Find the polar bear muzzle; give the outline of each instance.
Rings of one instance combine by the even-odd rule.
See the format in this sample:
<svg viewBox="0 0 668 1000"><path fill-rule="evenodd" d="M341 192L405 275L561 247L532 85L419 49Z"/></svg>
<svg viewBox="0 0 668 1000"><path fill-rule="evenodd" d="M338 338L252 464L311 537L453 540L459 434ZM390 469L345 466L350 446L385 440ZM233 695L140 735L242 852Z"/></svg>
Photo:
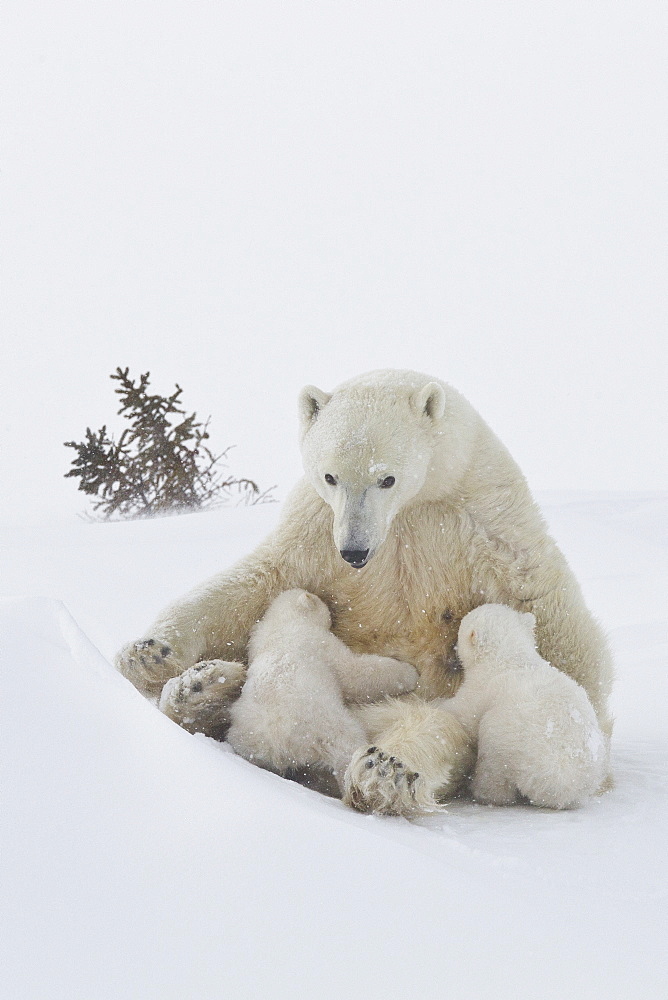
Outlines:
<svg viewBox="0 0 668 1000"><path fill-rule="evenodd" d="M340 554L344 560L357 569L362 568L368 560L370 549L360 550L353 550L345 549L340 551Z"/></svg>

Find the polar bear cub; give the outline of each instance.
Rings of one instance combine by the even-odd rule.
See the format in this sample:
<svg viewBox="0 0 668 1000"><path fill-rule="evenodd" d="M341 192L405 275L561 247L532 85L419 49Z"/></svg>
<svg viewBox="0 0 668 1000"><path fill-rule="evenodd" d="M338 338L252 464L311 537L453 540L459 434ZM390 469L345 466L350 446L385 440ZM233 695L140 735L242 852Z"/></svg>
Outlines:
<svg viewBox="0 0 668 1000"><path fill-rule="evenodd" d="M236 753L264 768L280 773L296 768L324 768L332 772L342 791L344 773L355 751L367 741L365 730L345 702L373 701L385 695L398 695L413 690L417 683L418 673L411 665L387 657L354 653L330 631L331 619L327 606L316 596L300 589L285 591L275 599L262 619L252 630L248 646L249 664L246 682L239 698L230 709L232 724L226 737Z"/></svg>
<svg viewBox="0 0 668 1000"><path fill-rule="evenodd" d="M478 759L473 777L472 794L478 801L500 805L514 804L520 794L535 805L560 809L578 806L600 789L607 772L608 746L588 697L581 686L539 656L534 642L535 615L515 611L503 605L487 604L473 610L462 619L458 637L458 656L464 668L464 680L457 695L446 704L478 743Z"/></svg>

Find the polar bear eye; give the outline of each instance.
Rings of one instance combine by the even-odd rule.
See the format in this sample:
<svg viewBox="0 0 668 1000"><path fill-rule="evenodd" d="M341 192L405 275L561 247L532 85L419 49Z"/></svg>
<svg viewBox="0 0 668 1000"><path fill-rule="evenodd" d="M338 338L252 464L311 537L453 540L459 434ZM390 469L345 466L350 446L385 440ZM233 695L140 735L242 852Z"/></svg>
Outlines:
<svg viewBox="0 0 668 1000"><path fill-rule="evenodd" d="M395 477L391 476L388 476L379 484L380 488L387 489L391 487L395 484Z"/></svg>
<svg viewBox="0 0 668 1000"><path fill-rule="evenodd" d="M326 482L330 485L336 485L336 481L334 477L330 474L326 474L324 478Z"/></svg>

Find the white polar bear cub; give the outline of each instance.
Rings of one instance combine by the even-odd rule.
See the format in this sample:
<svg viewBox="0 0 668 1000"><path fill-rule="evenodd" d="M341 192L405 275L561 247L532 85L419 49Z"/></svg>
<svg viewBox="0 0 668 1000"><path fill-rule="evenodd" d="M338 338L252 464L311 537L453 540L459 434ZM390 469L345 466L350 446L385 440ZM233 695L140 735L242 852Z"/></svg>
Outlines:
<svg viewBox="0 0 668 1000"><path fill-rule="evenodd" d="M331 619L327 606L316 596L300 589L292 589L283 593L273 601L263 618L254 627L248 644L249 664L246 681L241 694L230 710L232 724L226 737L236 753L267 769L280 773L296 768L324 767L333 773L341 790L345 771L355 751L367 742L365 730L344 702L374 701L385 695L397 695L413 690L419 676L411 665L387 657L354 653L330 631Z"/></svg>
<svg viewBox="0 0 668 1000"><path fill-rule="evenodd" d="M535 615L518 612L498 603L476 607L463 618L459 629L458 654L465 671L463 685L447 706L478 743L478 759L473 777L472 794L477 801L509 806L522 795L534 805L560 809L578 806L600 789L607 772L608 746L585 690L572 679L541 658L534 643Z"/></svg>

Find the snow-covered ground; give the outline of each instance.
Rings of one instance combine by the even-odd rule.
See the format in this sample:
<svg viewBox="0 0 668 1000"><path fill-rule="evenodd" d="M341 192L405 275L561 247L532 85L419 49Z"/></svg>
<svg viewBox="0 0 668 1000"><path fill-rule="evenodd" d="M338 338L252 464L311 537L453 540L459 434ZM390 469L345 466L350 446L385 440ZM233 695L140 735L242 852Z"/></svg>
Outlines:
<svg viewBox="0 0 668 1000"><path fill-rule="evenodd" d="M279 507L239 508L145 522L91 524L75 520L2 528L1 675L2 982L2 1000L170 1000L174 998L397 998L421 996L452 998L661 998L668 987L665 953L668 895L665 847L668 830L668 651L664 577L668 542L667 494L566 494L540 496L551 527L582 581L589 603L609 631L617 662L614 790L577 811L557 813L526 808L497 809L457 801L443 815L414 822L357 815L334 801L253 767L210 740L189 735L165 718L110 666L108 659L121 642L139 633L165 601L248 550L276 522Z"/></svg>
<svg viewBox="0 0 668 1000"><path fill-rule="evenodd" d="M487 998L663 1000L668 994L666 971L668 792L666 601L667 493L666 404L666 4L660 0L528 4L522 0L366 0L85 3L75 0L5 0L0 38L0 328L3 338L0 403L0 598L0 862L0 1000L165 1000ZM118 366L151 373L153 390L168 394L178 380L187 407L211 418L213 450L235 443L230 468L285 496L299 471L294 400L306 382L325 388L372 368L414 368L451 382L480 410L536 488L595 492L539 494L547 517L611 638L617 662L614 790L580 811L559 814L453 803L444 815L415 822L364 817L234 758L224 746L190 736L165 719L108 665L119 644L140 634L165 602L250 550L278 518L279 506L227 510L142 523L89 524L73 516L85 505L65 473L73 456L61 444L105 423L118 434L110 373Z"/></svg>

